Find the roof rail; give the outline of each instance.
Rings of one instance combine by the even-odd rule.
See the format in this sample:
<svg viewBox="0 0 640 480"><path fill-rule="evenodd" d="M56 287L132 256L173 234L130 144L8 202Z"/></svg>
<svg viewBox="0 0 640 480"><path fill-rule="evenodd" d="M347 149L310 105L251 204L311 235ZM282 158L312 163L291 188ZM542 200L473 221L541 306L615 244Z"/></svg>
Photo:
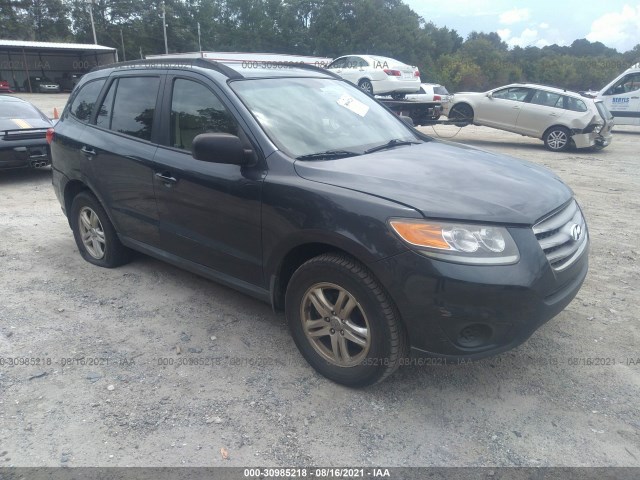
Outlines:
<svg viewBox="0 0 640 480"><path fill-rule="evenodd" d="M90 71L96 71L109 68L116 68L121 69L145 66L157 68L194 67L204 68L214 70L219 72L231 79L237 79L244 78L240 73L224 64L214 61L210 61L200 58L170 58L168 59L143 59L109 64L95 67Z"/></svg>

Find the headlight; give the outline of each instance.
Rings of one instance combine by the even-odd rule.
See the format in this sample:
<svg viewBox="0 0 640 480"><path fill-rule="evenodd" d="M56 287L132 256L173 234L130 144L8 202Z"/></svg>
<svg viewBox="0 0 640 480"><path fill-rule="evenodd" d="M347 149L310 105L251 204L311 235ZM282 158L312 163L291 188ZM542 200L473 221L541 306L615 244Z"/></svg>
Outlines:
<svg viewBox="0 0 640 480"><path fill-rule="evenodd" d="M484 264L491 265L513 264L519 260L519 253L516 245L506 228L493 226L427 221L407 219L394 219L389 222L393 230L406 242L413 246L421 253L427 256L450 262L480 265Z"/></svg>

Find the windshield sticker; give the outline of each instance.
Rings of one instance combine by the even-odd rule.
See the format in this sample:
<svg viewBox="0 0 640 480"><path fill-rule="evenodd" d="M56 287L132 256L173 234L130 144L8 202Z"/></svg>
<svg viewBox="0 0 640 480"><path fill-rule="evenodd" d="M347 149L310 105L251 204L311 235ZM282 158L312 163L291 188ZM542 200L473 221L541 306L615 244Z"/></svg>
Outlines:
<svg viewBox="0 0 640 480"><path fill-rule="evenodd" d="M350 110L363 118L367 114L369 107L363 103L357 100L351 96L347 94L343 94L337 101L338 104Z"/></svg>

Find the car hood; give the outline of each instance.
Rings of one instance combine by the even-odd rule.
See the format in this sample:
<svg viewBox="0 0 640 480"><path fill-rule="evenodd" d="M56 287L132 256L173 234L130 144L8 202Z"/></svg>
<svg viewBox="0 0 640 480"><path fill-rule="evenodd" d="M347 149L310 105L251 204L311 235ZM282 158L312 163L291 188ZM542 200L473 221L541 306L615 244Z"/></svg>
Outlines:
<svg viewBox="0 0 640 480"><path fill-rule="evenodd" d="M17 130L35 128L49 128L53 125L51 123L46 121L41 118L14 118L0 118L0 131L11 130Z"/></svg>
<svg viewBox="0 0 640 480"><path fill-rule="evenodd" d="M373 195L404 204L420 211L425 217L510 224L533 224L544 215L568 201L572 196L572 190L549 170L526 161L465 146L451 144L439 141L430 141L422 144L395 148L366 155L326 161L296 161L295 167L298 174L305 179L337 186Z"/></svg>

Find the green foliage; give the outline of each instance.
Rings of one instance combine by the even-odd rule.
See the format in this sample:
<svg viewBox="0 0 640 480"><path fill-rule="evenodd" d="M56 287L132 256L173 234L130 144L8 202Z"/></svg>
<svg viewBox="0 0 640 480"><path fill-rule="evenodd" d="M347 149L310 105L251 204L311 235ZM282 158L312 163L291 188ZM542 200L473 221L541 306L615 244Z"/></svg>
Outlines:
<svg viewBox="0 0 640 480"><path fill-rule="evenodd" d="M201 40L203 51L257 51L334 57L346 54L375 54L392 57L420 68L423 81L435 81L445 84L450 91L483 90L514 82L525 81L549 84L572 89L597 89L630 65L640 61L640 44L623 54L598 42L578 38L570 46L516 47L509 49L496 32L471 32L464 40L455 30L438 26L420 17L401 0L164 0L169 52L190 52L198 50L197 25L201 25ZM49 41L68 41L94 43L87 0L0 0L0 29L2 38ZM98 43L118 48L120 60L125 58L122 46L122 38L127 59L138 58L142 55L164 53L162 17L163 0L94 0L92 7Z"/></svg>

